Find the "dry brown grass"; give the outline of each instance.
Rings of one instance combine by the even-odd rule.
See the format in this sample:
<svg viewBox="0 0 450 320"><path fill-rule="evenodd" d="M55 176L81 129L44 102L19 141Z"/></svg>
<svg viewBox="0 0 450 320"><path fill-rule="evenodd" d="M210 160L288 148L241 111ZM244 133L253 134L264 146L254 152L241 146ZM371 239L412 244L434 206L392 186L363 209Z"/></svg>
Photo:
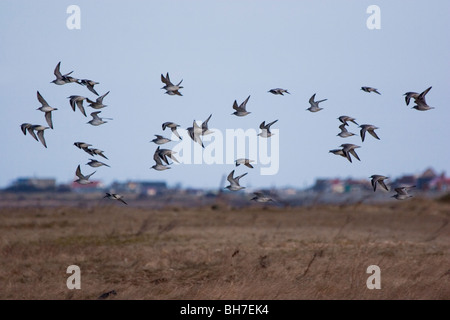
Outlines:
<svg viewBox="0 0 450 320"><path fill-rule="evenodd" d="M0 209L0 299L96 299L103 293L114 290L118 293L106 299L244 299L446 299L450 299L450 203L413 198L409 201L376 205L320 206L305 208L265 208L258 206L241 209L228 208L222 205L197 209L167 208L163 210L136 208L119 204L81 209L72 207L37 207ZM367 267L374 264L381 268L381 290L370 290L366 288ZM66 268L70 265L78 265L81 270L81 290L68 290Z"/></svg>

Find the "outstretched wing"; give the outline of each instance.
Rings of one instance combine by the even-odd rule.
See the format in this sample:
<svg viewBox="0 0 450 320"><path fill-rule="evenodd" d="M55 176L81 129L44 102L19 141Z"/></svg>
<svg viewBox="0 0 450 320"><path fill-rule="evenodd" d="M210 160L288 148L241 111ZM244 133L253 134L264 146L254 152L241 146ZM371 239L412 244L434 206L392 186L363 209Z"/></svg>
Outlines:
<svg viewBox="0 0 450 320"><path fill-rule="evenodd" d="M46 142L44 138L44 130L40 130L37 134L38 137L42 144L43 144L46 149L47 147Z"/></svg>
<svg viewBox="0 0 450 320"><path fill-rule="evenodd" d="M61 62L59 62L55 68L54 71L54 75L59 79L63 78L62 77L62 74L60 72L60 66Z"/></svg>
<svg viewBox="0 0 450 320"><path fill-rule="evenodd" d="M38 90L37 92L37 96L38 100L42 105L43 106L48 106L48 103L46 101L39 92Z"/></svg>
<svg viewBox="0 0 450 320"><path fill-rule="evenodd" d="M79 164L76 170L76 177L77 175L80 179L84 179L84 177L81 172L80 166Z"/></svg>
<svg viewBox="0 0 450 320"><path fill-rule="evenodd" d="M227 177L227 180L232 184L236 183L235 182L233 178L233 177L235 170L232 170Z"/></svg>

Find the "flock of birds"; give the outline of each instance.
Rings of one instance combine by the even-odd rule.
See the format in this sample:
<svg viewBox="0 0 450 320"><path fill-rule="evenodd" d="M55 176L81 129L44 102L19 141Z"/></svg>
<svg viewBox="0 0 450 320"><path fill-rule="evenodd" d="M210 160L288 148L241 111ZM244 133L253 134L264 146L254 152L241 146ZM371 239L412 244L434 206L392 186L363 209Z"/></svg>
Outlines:
<svg viewBox="0 0 450 320"><path fill-rule="evenodd" d="M60 70L61 62L59 62L54 70L55 79L50 82L59 85L63 85L71 83L76 83L85 87L97 96L95 101L83 96L77 95L72 95L68 97L70 106L75 113L77 107L83 115L87 117L83 102L86 101L90 107L97 110L108 106L103 104L103 100L109 93L109 91L100 96L94 88L99 82L87 79L78 79L70 76L73 72L62 74ZM26 123L21 123L21 130L25 136L28 132L36 141L40 141L46 149L47 146L44 135L44 131L48 129L53 129L52 112L59 109L51 107L37 90L37 98L41 105L37 110L44 112L46 121L49 126ZM100 156L108 160L103 151L97 148L91 148L92 145L84 142L74 142L75 146L92 156ZM92 183L89 179L96 171L86 175L82 173L80 165L78 165L74 174L78 177L74 182L84 185ZM92 119L86 123L95 127L108 122L104 119L113 120L110 118L103 118L99 117L100 111L95 111L90 114ZM90 158L86 164L94 168L103 166L110 167L106 163ZM105 198L118 200L126 204L122 196L112 193L106 193Z"/></svg>
<svg viewBox="0 0 450 320"><path fill-rule="evenodd" d="M108 95L109 91L100 96L94 88L99 82L86 79L78 79L70 76L73 72L62 74L60 70L61 61L54 70L55 80L50 82L60 86L71 83L76 83L85 87L97 96L95 101L81 95L72 95L68 97L71 108L75 112L77 107L83 115L87 117L83 102L87 101L89 107L98 110L108 106L103 103L103 99ZM48 148L43 133L48 129L53 129L52 112L59 109L50 106L37 90L37 98L41 106L37 110L43 111L48 126L38 124L22 123L20 128L25 136L28 132L36 141L40 141L45 148ZM155 134L156 138L150 141L158 145L153 156L155 163L151 168L161 172L170 168L170 160L179 163L175 156L175 152L169 149L162 149L161 145L173 141L159 134ZM363 143L368 132L375 139L380 140L375 130L380 129L372 124L358 125L354 117L343 115L337 118L341 123L338 128L342 131L336 135L345 138L357 135L347 130L350 122L358 126L361 139ZM212 116L212 114L199 125L194 119L192 127L186 128L190 138L204 148L201 137L213 133L208 127L208 123ZM430 87L420 93L408 92L404 93L406 105L408 106L413 98L415 104L412 108L421 111L427 111L435 108L429 106L426 101L426 94L432 89ZM343 157L352 163L352 156L360 161L359 157L355 150L361 146L350 143L344 143L337 149L328 150L329 152ZM168 73L165 76L161 73L161 80L164 85L161 89L165 89L165 94L172 96L183 96L179 90L183 89L182 80L175 86L171 81ZM235 170L231 170L227 177L229 184L226 188L231 191L238 191L246 188L240 185L240 181L247 173L235 176ZM103 151L85 142L74 142L75 146L92 156L100 156L108 160ZM240 104L235 100L232 106L234 111L231 115L243 117L252 113L246 110L250 95ZM403 186L394 189L396 193L392 196L398 200L403 200L413 197L408 192L413 186ZM378 184L387 191L390 190L383 180L390 179L382 175L375 174L370 177L374 193ZM257 135L263 138L269 138L273 135L269 128L279 120L269 122L263 121L259 127L262 131ZM112 118L100 118L101 111L95 111L90 114L92 119L86 123L98 127ZM315 113L324 109L318 105L328 99L316 100L316 94L313 94L309 100L310 107L305 110ZM75 173L78 178L74 182L84 185L92 183L89 179L96 171L86 175L82 174L79 164ZM163 122L162 130L169 128L178 139L183 140L177 129L181 126L173 122ZM275 202L277 201L261 192L254 192L254 197L250 199L257 202ZM253 169L252 159L240 158L235 161L236 168L241 164ZM121 195L114 193L106 193L104 197L127 204ZM110 167L106 163L90 158L87 164L94 168L105 166ZM288 90L281 88L269 89L270 94L278 95L291 94ZM360 89L368 93L372 92L381 95L378 89L364 86Z"/></svg>

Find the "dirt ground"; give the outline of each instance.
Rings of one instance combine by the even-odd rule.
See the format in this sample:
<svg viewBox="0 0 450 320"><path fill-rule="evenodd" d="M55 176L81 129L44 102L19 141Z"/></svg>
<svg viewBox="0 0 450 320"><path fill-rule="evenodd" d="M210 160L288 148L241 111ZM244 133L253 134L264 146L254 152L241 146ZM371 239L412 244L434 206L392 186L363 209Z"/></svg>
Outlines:
<svg viewBox="0 0 450 320"><path fill-rule="evenodd" d="M164 209L150 209L127 206L115 201L89 208L58 206L0 208L0 299L25 299L30 300L65 299L92 300L109 291L116 291L105 299L136 300L150 299L155 300L235 300L316 300L331 299L376 300L421 299L450 300L450 202L414 198L406 201L397 201L376 205L327 205L293 208L283 208L258 204L245 208L232 208L223 203L199 208L168 207ZM81 289L69 289L67 268L72 265L79 266ZM366 282L372 274L366 271L371 264L379 267L381 289L369 289Z"/></svg>

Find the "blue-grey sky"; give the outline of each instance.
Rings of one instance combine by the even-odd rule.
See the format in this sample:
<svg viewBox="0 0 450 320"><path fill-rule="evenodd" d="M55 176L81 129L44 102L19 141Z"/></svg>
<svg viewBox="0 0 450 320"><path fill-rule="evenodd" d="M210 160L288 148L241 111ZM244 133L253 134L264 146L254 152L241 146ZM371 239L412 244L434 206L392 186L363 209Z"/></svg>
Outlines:
<svg viewBox="0 0 450 320"><path fill-rule="evenodd" d="M193 120L203 121L211 114L210 127L224 133L226 129L253 128L257 133L260 122L278 120L271 129L277 129L280 145L278 174L261 176L258 163L253 170L242 166L236 168L236 174L249 173L240 182L247 187L306 187L320 177L367 178L374 173L395 177L405 174L418 174L430 166L437 171L450 173L450 108L447 102L450 82L449 1L191 1L16 1L2 0L0 5L0 99L3 111L0 124L4 143L0 160L0 187L5 187L19 177L55 177L60 184L73 181L78 163L83 173L97 172L91 178L108 184L115 180L166 180L171 187L179 182L182 186L217 188L225 175L235 168L233 164L181 164L161 172L152 169L155 144L150 142L156 133L170 137L170 131L162 131L161 124L169 120L181 124L181 130L193 125ZM71 109L67 96L82 95L93 100L96 96L79 84L54 85L53 69L60 60L62 73L73 71L72 76L101 82L95 88L100 95L109 91L101 116L114 119L96 128L87 124L93 109L86 106L87 118ZM51 106L58 108L53 114L54 130L45 130L47 149L19 129L22 122L47 125L35 92L40 92ZM337 136L340 115L353 116L359 124L375 124L380 141L368 135L362 143L357 125L350 124L348 130L359 135L343 139ZM109 159L95 158L112 166L94 169L86 165L91 157L72 144L83 140L104 151ZM436 109L421 112L406 106L403 95L407 91L420 92L431 86L426 101ZM361 146L357 151L361 161L350 161L327 152L343 143L353 143ZM182 96L168 96L162 89L161 74L168 72L174 83L183 79ZM67 29L66 22L70 15L66 11L71 4L80 7L80 29ZM380 29L368 29L366 22L370 15L366 10L371 4L380 7ZM250 95L247 110L253 113L241 118L231 115L234 100L240 103ZM315 93L318 99L329 99L321 104L324 109L316 113L307 112L309 98ZM292 95L276 96L266 92L275 87L287 88ZM378 89L382 95L360 91L361 86L371 86ZM172 148L177 142L171 142L161 147Z"/></svg>

